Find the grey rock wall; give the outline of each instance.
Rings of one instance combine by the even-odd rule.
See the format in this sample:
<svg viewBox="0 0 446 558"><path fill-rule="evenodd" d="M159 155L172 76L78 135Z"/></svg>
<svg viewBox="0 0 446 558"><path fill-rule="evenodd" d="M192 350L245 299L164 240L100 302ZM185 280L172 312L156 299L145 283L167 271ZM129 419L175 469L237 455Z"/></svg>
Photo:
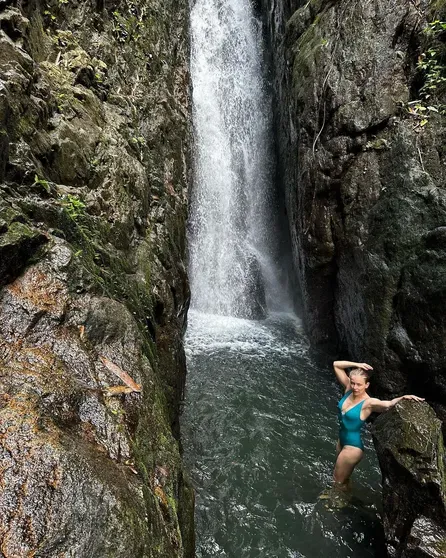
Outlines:
<svg viewBox="0 0 446 558"><path fill-rule="evenodd" d="M0 557L193 557L193 493L180 462L178 417L185 379L185 362L182 339L189 296L184 260L190 146L187 2L58 0L22 2L0 2L0 546Z"/></svg>
<svg viewBox="0 0 446 558"><path fill-rule="evenodd" d="M341 351L357 359L369 359L378 371L375 384L382 396L411 389L423 392L443 414L442 405L445 401L445 295L446 273L443 237L446 218L444 167L444 119L434 114L425 127L407 111L408 104L416 94L416 60L422 49L421 32L429 18L437 17L427 4L399 0L390 2L308 2L296 10L268 4L268 23L275 59L279 153L293 242L295 263L303 295L304 313L307 331L314 346L334 352Z"/></svg>

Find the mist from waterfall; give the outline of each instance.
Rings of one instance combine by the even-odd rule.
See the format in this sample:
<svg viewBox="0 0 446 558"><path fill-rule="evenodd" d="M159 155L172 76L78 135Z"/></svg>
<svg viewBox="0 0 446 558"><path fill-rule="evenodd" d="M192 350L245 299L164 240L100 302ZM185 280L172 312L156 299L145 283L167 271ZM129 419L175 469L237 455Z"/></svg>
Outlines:
<svg viewBox="0 0 446 558"><path fill-rule="evenodd" d="M191 306L201 312L246 317L259 317L259 311L291 311L292 305L281 263L280 246L279 205L274 190L274 159L271 97L265 79L265 62L261 22L255 17L251 0L195 0L191 9L193 112L195 139L195 159L194 178L189 225L189 267L192 295Z"/></svg>

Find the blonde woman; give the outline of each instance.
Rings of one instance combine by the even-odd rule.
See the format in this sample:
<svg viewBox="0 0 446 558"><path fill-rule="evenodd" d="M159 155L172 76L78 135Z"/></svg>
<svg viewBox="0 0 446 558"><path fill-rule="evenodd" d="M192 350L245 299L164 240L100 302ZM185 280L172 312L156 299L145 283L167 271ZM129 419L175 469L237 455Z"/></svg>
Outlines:
<svg viewBox="0 0 446 558"><path fill-rule="evenodd" d="M363 456L364 448L361 437L361 431L368 417L374 412L381 413L393 407L400 401L404 399L411 399L417 401L424 401L424 399L414 395L405 395L386 401L370 397L367 393L370 383L370 375L372 368L369 364L346 361L334 361L333 367L337 379L346 391L338 404L339 430L339 438L337 444L337 457L333 476L335 483L342 486L346 484L356 466L361 460ZM348 375L347 369L352 369Z"/></svg>

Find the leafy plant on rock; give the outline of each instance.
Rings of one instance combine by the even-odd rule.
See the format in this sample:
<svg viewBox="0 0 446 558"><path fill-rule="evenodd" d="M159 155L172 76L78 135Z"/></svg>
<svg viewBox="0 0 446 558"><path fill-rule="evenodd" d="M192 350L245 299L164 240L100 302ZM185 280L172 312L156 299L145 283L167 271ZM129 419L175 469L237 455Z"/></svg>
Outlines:
<svg viewBox="0 0 446 558"><path fill-rule="evenodd" d="M36 174L35 173L34 179L33 186L35 185L42 186L45 191L49 194L51 190L50 184L47 180L39 178L40 177Z"/></svg>
<svg viewBox="0 0 446 558"><path fill-rule="evenodd" d="M62 205L65 209L70 218L76 221L78 217L84 213L86 206L80 199L72 195L68 194L63 197L62 201Z"/></svg>
<svg viewBox="0 0 446 558"><path fill-rule="evenodd" d="M408 111L411 116L415 117L416 121L415 127L420 128L424 126L429 122L429 118L435 113L446 114L446 105L442 102L446 93L446 48L442 39L446 33L446 22L438 20L429 23L427 27L422 31L427 40L427 44L428 48L420 54L417 64L417 70L422 75L423 83L419 90L420 98L408 103Z"/></svg>

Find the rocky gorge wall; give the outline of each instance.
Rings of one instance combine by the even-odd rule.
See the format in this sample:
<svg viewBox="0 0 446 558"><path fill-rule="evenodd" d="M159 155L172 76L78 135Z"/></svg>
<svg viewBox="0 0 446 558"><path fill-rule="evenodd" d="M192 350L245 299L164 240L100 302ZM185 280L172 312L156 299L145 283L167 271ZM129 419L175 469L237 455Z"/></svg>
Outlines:
<svg viewBox="0 0 446 558"><path fill-rule="evenodd" d="M408 112L409 103L418 97L415 66L422 48L421 35L427 21L439 17L434 8L429 13L427 4L399 0L391 2L341 2L315 1L290 4L279 2L269 3L269 25L276 71L275 86L280 108L277 112L279 153L282 177L286 192L296 268L302 289L307 331L315 347L345 351L357 359L367 354L380 372L377 378L381 392L387 394L408 388L421 390L433 401L445 401L444 277L446 273L442 237L446 220L444 200L444 119L434 113L426 126L420 127L421 120Z"/></svg>
<svg viewBox="0 0 446 558"><path fill-rule="evenodd" d="M182 469L179 447L178 413L185 380L185 361L182 340L189 295L184 262L190 139L189 125L188 2L101 0L0 1L0 480L0 556L5 558L42 557L193 557L193 492Z"/></svg>
<svg viewBox="0 0 446 558"><path fill-rule="evenodd" d="M373 384L374 393L385 398L412 392L425 397L445 426L446 410L446 224L444 82L446 78L445 31L441 24L446 18L445 4L440 0L434 2L405 0L263 0L258 3L265 17L272 58L278 159L292 237L294 264L301 288L304 320L313 348L357 360L371 362L376 372ZM377 430L377 445L385 483L385 527L390 556L445 556L438 545L433 549L419 540L434 535L427 510L435 497L442 516L445 508L444 456L441 435L424 428L427 456L413 439L402 440L398 451L387 449L383 428ZM414 457L412 472L403 472L407 460L394 455L400 451ZM422 475L435 462L439 472L433 484ZM420 494L420 486L436 486L429 497ZM445 540L439 523L436 542ZM417 505L403 497L414 493ZM412 525L421 539L411 535Z"/></svg>

